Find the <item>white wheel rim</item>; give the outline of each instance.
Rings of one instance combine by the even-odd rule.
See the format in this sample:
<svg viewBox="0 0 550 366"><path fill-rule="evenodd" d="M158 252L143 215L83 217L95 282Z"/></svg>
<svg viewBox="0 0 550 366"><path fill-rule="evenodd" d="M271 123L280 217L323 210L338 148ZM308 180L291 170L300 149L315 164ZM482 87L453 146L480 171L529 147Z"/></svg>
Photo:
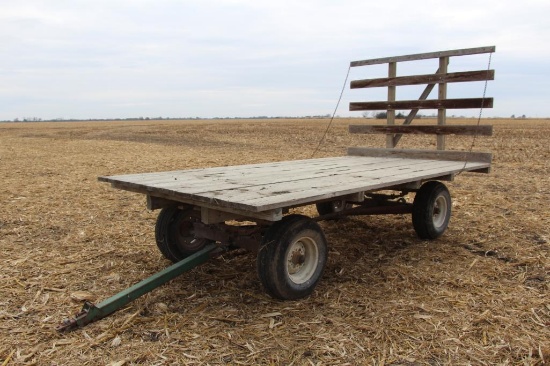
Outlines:
<svg viewBox="0 0 550 366"><path fill-rule="evenodd" d="M286 271L291 281L297 284L302 284L311 279L317 269L319 258L319 250L316 241L310 237L303 237L294 241L290 246L287 252L286 261Z"/></svg>
<svg viewBox="0 0 550 366"><path fill-rule="evenodd" d="M445 197L443 196L438 196L434 203L433 210L433 214L432 218L434 226L437 228L443 226L446 220L447 213L448 207L448 203Z"/></svg>

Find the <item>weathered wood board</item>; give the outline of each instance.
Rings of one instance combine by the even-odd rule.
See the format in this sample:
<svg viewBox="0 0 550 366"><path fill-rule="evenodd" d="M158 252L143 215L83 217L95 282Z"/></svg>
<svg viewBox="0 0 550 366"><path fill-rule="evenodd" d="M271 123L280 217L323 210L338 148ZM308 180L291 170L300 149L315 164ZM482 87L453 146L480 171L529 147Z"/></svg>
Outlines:
<svg viewBox="0 0 550 366"><path fill-rule="evenodd" d="M117 188L197 205L203 203L208 207L254 213L308 204L328 199L365 191L379 190L402 184L451 175L463 170L478 170L490 167L490 163L480 162L469 162L457 161L426 159L411 159L400 157L373 157L346 156L342 157L314 159L223 167L125 175L104 177L99 177L100 181L111 183Z"/></svg>

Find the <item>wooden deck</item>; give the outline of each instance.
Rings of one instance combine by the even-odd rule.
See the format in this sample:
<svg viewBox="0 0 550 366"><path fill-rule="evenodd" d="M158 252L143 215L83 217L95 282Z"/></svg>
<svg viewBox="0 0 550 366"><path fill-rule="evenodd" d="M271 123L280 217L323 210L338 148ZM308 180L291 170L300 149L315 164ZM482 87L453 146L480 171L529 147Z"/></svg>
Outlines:
<svg viewBox="0 0 550 366"><path fill-rule="evenodd" d="M221 210L256 213L307 204L360 192L380 190L402 184L449 176L463 170L465 162L459 161L402 158L398 157L376 157L345 156L337 157L211 168L152 173L99 177L100 181L111 183L116 188L146 194L152 196ZM480 162L468 162L464 170L470 171L481 170L490 167L490 163Z"/></svg>

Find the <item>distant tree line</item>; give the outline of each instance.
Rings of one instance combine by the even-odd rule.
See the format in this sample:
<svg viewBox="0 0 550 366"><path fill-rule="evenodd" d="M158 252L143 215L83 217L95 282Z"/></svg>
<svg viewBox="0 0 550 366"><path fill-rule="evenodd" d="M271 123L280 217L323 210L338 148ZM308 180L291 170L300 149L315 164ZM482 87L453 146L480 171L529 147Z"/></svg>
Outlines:
<svg viewBox="0 0 550 366"><path fill-rule="evenodd" d="M19 121L26 122L38 122L42 121L42 119L37 117L25 117L20 120L17 118L14 119L13 122L21 122Z"/></svg>
<svg viewBox="0 0 550 366"><path fill-rule="evenodd" d="M99 121L126 121L171 120L212 120L210 119L219 120L242 119L317 119L330 118L331 114L325 114L323 115L293 116L269 116L261 115L263 116L241 117L172 117L141 117L115 118L93 119L79 119L65 118L45 119L34 117L15 118L12 120L5 120L0 122L76 122Z"/></svg>
<svg viewBox="0 0 550 366"><path fill-rule="evenodd" d="M266 115L247 117L161 117L133 117L123 118L83 119L62 118L48 119L44 119L37 117L31 117L15 118L12 120L4 120L0 122L76 122L99 121L114 121L169 120L220 120L243 119L326 119L331 117L331 114L325 114L323 115L293 116L266 116ZM387 119L387 111L375 111L373 112L364 112L362 115L363 118L381 119ZM414 117L418 119L425 118L436 118L437 114L423 115L419 113ZM408 116L399 110L396 114L396 119L404 119ZM516 116L514 113L510 118L515 119L525 119L529 118L525 114ZM469 118L462 115L461 116L451 115L450 118ZM336 114L336 118L340 118L340 116ZM348 118L358 118L356 117L345 117ZM491 118L501 118L499 117L488 117Z"/></svg>

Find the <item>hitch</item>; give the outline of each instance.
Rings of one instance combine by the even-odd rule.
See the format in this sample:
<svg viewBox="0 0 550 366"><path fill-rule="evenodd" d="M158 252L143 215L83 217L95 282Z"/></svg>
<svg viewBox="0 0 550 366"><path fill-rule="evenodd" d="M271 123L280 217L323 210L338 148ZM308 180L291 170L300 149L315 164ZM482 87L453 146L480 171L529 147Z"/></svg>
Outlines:
<svg viewBox="0 0 550 366"><path fill-rule="evenodd" d="M103 318L122 308L132 301L153 290L185 272L190 270L203 263L214 256L216 249L223 250L215 244L208 244L204 248L163 270L107 299L96 305L90 302L86 301L81 311L73 318L65 320L55 329L60 332L73 330L78 327L82 327L90 323Z"/></svg>

